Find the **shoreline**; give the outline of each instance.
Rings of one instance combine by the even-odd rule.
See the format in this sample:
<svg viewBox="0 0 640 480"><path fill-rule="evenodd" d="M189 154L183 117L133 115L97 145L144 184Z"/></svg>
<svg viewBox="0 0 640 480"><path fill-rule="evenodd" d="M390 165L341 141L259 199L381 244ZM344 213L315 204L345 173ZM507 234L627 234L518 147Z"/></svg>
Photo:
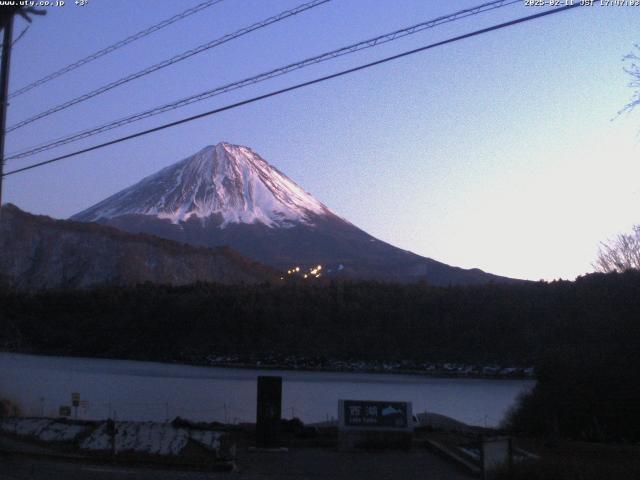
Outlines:
<svg viewBox="0 0 640 480"><path fill-rule="evenodd" d="M323 366L296 365L277 363L271 364L258 360L254 362L215 361L204 358L158 359L123 357L105 357L68 354L56 352L41 352L23 351L0 348L0 353L40 356L103 360L133 361L186 366L249 370L269 370L299 372L332 373L351 373L418 376L428 378L474 379L495 380L536 380L532 367L497 367L496 371L484 372L476 370L468 371L460 371L455 368L456 364L445 363L441 365L453 365L449 368L434 368L430 369L385 367L386 363L381 361L382 365L363 362L347 362L337 361L340 365L333 366L329 365ZM501 373L506 369L509 373ZM525 373L526 369L533 373Z"/></svg>

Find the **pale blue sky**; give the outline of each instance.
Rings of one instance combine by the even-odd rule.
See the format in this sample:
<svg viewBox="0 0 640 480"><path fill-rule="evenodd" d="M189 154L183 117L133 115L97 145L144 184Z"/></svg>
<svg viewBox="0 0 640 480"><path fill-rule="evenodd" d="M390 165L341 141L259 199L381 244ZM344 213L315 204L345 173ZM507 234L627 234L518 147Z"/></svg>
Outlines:
<svg viewBox="0 0 640 480"><path fill-rule="evenodd" d="M28 211L64 218L209 144L224 140L249 146L337 213L371 234L400 247L454 265L528 279L570 278L589 271L600 241L640 222L640 147L638 140L640 113L611 120L632 94L620 60L640 39L640 7L596 7L576 9L442 47L334 80L5 179L4 199ZM185 61L8 134L7 153L317 54L483 2L479 1L411 0L336 0ZM10 90L14 90L73 61L196 4L200 0L89 0L88 6L49 8L47 17L36 17L31 28L14 48ZM284 0L228 0L10 101L9 125L47 108L171 56L303 2ZM285 86L540 10L523 3L437 27L380 47L328 62L31 158L37 161ZM30 162L22 160L8 163L7 170ZM15 29L18 34L26 23L17 19Z"/></svg>

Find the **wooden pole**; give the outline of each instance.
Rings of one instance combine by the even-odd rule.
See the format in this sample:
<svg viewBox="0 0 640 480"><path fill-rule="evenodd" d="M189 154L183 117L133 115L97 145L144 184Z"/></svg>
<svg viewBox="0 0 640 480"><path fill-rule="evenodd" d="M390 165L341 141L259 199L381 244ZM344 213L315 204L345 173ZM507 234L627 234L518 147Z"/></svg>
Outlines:
<svg viewBox="0 0 640 480"><path fill-rule="evenodd" d="M8 96L9 74L11 51L13 38L13 15L10 15L7 20L4 29L1 64L0 69L0 208L2 205L2 190L4 167L5 134L6 126L6 116L8 101Z"/></svg>

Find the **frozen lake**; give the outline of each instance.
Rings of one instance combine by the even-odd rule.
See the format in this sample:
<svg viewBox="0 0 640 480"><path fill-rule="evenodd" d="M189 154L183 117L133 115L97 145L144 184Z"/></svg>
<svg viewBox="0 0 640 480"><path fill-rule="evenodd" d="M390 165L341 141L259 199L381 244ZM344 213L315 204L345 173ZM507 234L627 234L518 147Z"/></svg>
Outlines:
<svg viewBox="0 0 640 480"><path fill-rule="evenodd" d="M195 420L239 422L255 421L256 399L256 379L258 375L279 375L283 377L283 417L289 418L293 415L306 422L322 421L337 416L337 403L339 399L393 400L413 402L413 413L427 411L442 414L473 425L497 426L520 393L531 388L536 382L529 380L450 379L400 375L259 370L203 367L119 360L40 356L0 353L0 396L17 402L26 416L56 416L60 405L71 405L71 392L80 392L81 405L78 410L78 418L103 419L111 415L121 420L165 420L179 416Z"/></svg>

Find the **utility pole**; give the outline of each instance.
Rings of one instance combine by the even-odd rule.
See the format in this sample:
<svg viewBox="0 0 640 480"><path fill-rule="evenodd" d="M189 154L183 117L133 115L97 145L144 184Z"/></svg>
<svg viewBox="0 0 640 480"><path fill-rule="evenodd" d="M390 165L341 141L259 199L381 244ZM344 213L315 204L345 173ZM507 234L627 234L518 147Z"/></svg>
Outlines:
<svg viewBox="0 0 640 480"><path fill-rule="evenodd" d="M6 115L8 102L9 73L11 52L13 40L13 22L15 14L17 14L24 18L27 22L31 23L31 19L29 15L45 15L46 11L28 7L12 6L14 7L4 7L0 12L0 24L3 30L3 34L2 55L0 67L0 213L2 204L2 189L4 177L4 172L6 121Z"/></svg>
<svg viewBox="0 0 640 480"><path fill-rule="evenodd" d="M0 211L2 204L2 188L4 169L5 129L6 131L6 117L8 97L9 72L11 51L13 38L13 20L14 14L9 14L4 25L4 30L2 50L2 56L0 70Z"/></svg>

